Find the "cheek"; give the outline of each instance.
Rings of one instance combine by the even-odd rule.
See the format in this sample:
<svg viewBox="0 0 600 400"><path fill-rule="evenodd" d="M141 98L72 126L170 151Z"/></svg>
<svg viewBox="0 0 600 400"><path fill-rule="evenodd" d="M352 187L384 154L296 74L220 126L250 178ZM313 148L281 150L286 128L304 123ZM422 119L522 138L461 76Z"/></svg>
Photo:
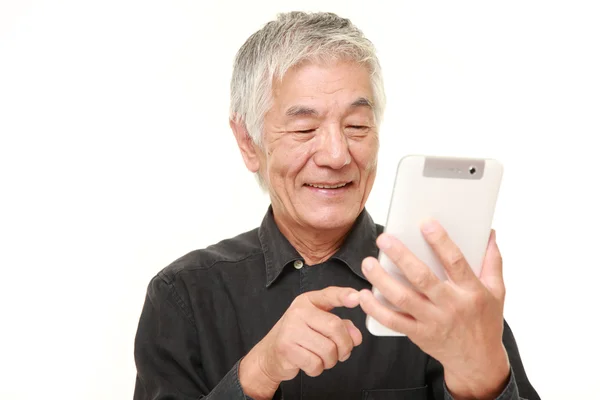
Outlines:
<svg viewBox="0 0 600 400"><path fill-rule="evenodd" d="M280 146L281 150L276 150L271 152L267 160L268 172L272 179L290 181L294 181L296 177L309 161L311 156L311 146L306 145L302 146Z"/></svg>
<svg viewBox="0 0 600 400"><path fill-rule="evenodd" d="M350 149L351 154L353 158L357 164L362 173L368 173L372 172L376 170L377 163L378 147L378 141L374 139L368 142L366 141L354 144Z"/></svg>

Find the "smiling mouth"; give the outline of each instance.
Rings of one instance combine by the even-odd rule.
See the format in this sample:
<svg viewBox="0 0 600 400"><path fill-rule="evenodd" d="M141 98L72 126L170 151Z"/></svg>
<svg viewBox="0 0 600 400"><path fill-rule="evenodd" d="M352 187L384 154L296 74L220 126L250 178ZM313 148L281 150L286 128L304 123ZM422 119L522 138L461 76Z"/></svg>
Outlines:
<svg viewBox="0 0 600 400"><path fill-rule="evenodd" d="M335 185L319 184L311 184L307 183L304 185L311 187L322 189L339 189L350 185L353 182L343 182L345 183L333 184Z"/></svg>

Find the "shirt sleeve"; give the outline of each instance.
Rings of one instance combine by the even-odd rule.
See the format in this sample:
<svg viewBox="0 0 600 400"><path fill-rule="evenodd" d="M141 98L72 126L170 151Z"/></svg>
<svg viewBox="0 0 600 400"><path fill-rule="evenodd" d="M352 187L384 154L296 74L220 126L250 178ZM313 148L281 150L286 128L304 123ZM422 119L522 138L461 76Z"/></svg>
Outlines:
<svg viewBox="0 0 600 400"><path fill-rule="evenodd" d="M240 384L238 375L239 361L227 372L216 386L209 388L203 375L203 371L211 366L202 365L196 327L191 311L177 291L174 285L157 276L150 282L136 334L134 354L137 372L134 394L134 400L195 400L199 399L214 400L226 399L237 400L252 400L245 395Z"/></svg>
<svg viewBox="0 0 600 400"><path fill-rule="evenodd" d="M511 369L509 381L505 388L502 392L495 400L524 400L519 397L518 389L516 383L513 371ZM454 399L449 392L444 382L444 400L454 400Z"/></svg>

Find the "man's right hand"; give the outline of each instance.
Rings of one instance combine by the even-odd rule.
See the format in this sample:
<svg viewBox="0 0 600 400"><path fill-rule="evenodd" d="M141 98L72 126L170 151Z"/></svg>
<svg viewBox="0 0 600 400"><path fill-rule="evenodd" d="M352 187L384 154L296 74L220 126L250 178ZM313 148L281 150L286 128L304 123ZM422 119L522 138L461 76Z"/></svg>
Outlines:
<svg viewBox="0 0 600 400"><path fill-rule="evenodd" d="M362 342L362 334L350 320L343 320L329 311L336 307L355 308L359 303L358 292L351 288L329 287L322 290L304 293L296 298L281 318L266 336L242 359L239 369L239 380L245 394L257 400L271 399L281 382L292 379L302 370L309 376L318 376L324 371L349 358L352 350Z"/></svg>

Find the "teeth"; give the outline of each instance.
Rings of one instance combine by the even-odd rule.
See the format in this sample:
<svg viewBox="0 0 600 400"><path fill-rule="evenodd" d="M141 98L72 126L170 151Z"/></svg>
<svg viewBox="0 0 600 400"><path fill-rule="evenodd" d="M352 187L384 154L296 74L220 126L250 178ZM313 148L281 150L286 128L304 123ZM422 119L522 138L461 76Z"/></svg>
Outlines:
<svg viewBox="0 0 600 400"><path fill-rule="evenodd" d="M332 186L326 185L306 184L309 186L317 188L326 189L334 189L346 186L347 184L348 183L343 183L341 184Z"/></svg>

